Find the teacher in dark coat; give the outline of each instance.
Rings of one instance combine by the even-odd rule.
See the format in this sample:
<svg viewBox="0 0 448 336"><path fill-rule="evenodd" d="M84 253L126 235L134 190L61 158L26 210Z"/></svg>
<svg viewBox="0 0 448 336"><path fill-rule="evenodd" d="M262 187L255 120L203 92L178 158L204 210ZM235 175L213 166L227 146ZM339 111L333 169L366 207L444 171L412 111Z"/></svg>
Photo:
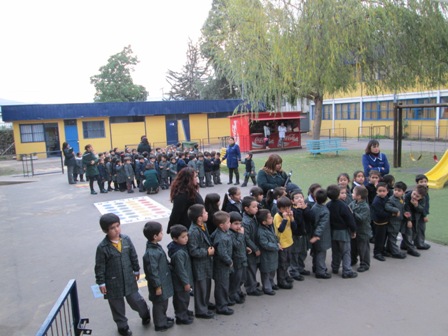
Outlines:
<svg viewBox="0 0 448 336"><path fill-rule="evenodd" d="M62 146L63 153L64 157L64 165L67 166L67 171L68 183L71 184L77 184L74 180L74 169L76 165L76 162L75 155L73 152L73 148L66 142L64 142Z"/></svg>
<svg viewBox="0 0 448 336"><path fill-rule="evenodd" d="M185 167L178 172L170 188L170 198L173 205L172 211L168 222L167 233L170 233L170 228L174 225L181 224L188 228L190 227L191 223L188 217L188 208L194 204L204 204L203 199L199 192L199 187L197 174L192 167Z"/></svg>
<svg viewBox="0 0 448 336"><path fill-rule="evenodd" d="M277 154L271 154L268 159L265 163L264 167L258 172L257 177L257 183L259 187L263 189L264 196L270 190L279 187L285 187L288 191L297 190L301 189L295 184L291 182L290 177L286 172L282 170L282 158Z"/></svg>
<svg viewBox="0 0 448 336"><path fill-rule="evenodd" d="M228 147L227 147L225 156L222 159L227 161L226 162L229 172L229 180L228 184L232 184L233 176L233 174L235 174L235 178L236 180L235 185L239 185L239 177L238 162L241 161L241 154L240 150L239 145L235 143L235 141L234 137L229 137L228 143Z"/></svg>
<svg viewBox="0 0 448 336"><path fill-rule="evenodd" d="M137 148L137 152L140 154L142 154L145 152L149 153L147 154L149 155L151 151L152 150L148 140L146 136L144 135L141 137L141 141Z"/></svg>

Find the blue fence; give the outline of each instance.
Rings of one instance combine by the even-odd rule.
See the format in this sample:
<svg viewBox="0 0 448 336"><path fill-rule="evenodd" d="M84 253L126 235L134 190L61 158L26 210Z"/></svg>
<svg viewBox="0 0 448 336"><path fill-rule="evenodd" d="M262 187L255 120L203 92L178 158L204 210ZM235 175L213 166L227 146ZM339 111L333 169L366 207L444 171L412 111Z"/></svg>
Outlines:
<svg viewBox="0 0 448 336"><path fill-rule="evenodd" d="M76 282L73 278L68 283L58 299L44 322L35 336L54 335L72 335L76 336L85 335L91 335L91 330L85 328L89 321L87 318L80 318L80 314Z"/></svg>

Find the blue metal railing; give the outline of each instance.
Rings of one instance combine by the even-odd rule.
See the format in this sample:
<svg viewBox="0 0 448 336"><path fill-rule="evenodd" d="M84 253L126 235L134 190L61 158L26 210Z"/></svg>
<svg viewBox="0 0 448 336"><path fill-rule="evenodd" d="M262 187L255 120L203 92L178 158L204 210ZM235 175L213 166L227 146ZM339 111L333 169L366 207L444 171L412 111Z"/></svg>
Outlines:
<svg viewBox="0 0 448 336"><path fill-rule="evenodd" d="M91 335L91 330L84 327L90 322L87 318L80 318L80 314L76 282L73 278L69 282L57 300L49 314L37 333L36 336L52 335L72 335L76 336L85 335Z"/></svg>

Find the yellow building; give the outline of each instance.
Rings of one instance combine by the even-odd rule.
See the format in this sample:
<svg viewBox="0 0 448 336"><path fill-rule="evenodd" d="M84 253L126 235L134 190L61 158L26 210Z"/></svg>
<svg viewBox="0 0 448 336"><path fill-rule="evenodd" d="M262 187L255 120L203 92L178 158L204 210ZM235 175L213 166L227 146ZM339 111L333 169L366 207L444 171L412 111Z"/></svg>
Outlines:
<svg viewBox="0 0 448 336"><path fill-rule="evenodd" d="M435 90L433 91L421 91L392 94L385 94L374 96L366 96L353 93L344 96L324 97L322 117L321 135L356 137L393 136L393 121L394 103L411 104L437 104L448 103L448 90ZM404 116L404 127L403 134L409 138L422 139L448 139L448 108L415 108L403 110ZM314 119L315 106L311 102L311 124Z"/></svg>
<svg viewBox="0 0 448 336"><path fill-rule="evenodd" d="M203 145L218 143L220 138L229 136L230 130L228 116L232 115L242 101L239 100L212 100L208 101L172 101L150 102L102 103L76 104L29 105L14 105L2 107L3 120L13 124L14 136L16 152L19 159L21 154L33 154L42 158L53 155L58 156L63 142L68 142L76 152L83 152L85 145L91 144L97 152L107 151L116 147L123 150L127 146L136 148L142 135L146 135L154 148L185 141L194 142Z"/></svg>

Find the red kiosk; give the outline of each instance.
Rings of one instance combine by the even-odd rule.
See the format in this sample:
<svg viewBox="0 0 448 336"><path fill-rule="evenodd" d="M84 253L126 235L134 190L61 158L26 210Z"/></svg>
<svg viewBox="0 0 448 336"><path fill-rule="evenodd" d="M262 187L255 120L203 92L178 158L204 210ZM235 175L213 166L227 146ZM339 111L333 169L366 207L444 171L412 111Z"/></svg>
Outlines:
<svg viewBox="0 0 448 336"><path fill-rule="evenodd" d="M279 143L279 138L278 127L282 122L287 129L283 144L283 148L302 148L301 143L300 120L303 118L297 110L293 112L271 112L247 113L230 116L230 134L235 138L235 142L239 145L241 151L253 151L266 149L264 133L264 127L267 123L270 128L269 147L271 149L280 148Z"/></svg>

